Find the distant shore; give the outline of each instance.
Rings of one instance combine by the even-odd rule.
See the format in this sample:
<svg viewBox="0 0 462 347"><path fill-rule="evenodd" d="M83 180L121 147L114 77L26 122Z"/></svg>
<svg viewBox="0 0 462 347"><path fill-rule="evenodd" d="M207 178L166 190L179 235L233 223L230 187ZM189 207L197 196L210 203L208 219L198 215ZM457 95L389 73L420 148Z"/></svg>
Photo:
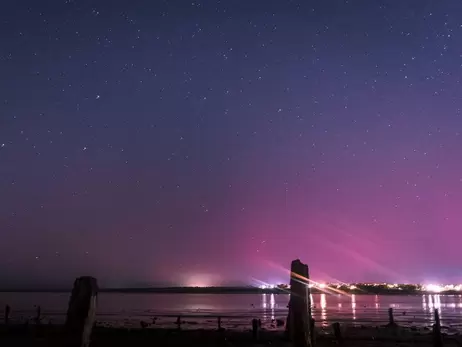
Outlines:
<svg viewBox="0 0 462 347"><path fill-rule="evenodd" d="M283 288L269 288L247 287L153 287L149 288L101 288L100 293L137 293L178 294L288 294L290 290ZM433 292L429 292L411 288L406 288L402 289L366 286L360 288L350 289L348 287L317 289L319 288L311 288L311 294L322 294L322 293L335 295L341 293L345 294L368 295L430 295L434 294L447 295L460 295L461 292L452 290L444 291L437 293ZM0 292L37 293L68 293L72 290L70 289L0 289Z"/></svg>

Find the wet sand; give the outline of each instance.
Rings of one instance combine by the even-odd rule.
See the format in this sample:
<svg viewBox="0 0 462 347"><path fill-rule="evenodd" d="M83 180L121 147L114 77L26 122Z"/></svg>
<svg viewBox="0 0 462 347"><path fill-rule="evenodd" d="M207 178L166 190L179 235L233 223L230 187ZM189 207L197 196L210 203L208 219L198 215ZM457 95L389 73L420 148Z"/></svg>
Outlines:
<svg viewBox="0 0 462 347"><path fill-rule="evenodd" d="M262 330L257 341L253 339L251 331L215 330L208 329L186 330L150 328L146 329L137 329L94 327L91 342L91 347L106 347L131 346L135 347L152 346L188 346L192 347L207 346L234 346L238 347L257 346L292 346L289 342L285 340L282 332ZM433 339L430 330L414 330L402 328L372 327L349 327L345 326L341 329L344 340L341 346L351 346L366 347L381 346L385 347L392 346L433 346ZM18 325L6 328L5 326L0 327L0 346L17 347L43 347L47 346L56 347L65 345L65 339L62 333L62 327L47 325L40 326L30 325ZM316 347L339 346L338 340L327 330L317 330ZM443 335L444 346L462 346L462 335L456 334L454 335Z"/></svg>

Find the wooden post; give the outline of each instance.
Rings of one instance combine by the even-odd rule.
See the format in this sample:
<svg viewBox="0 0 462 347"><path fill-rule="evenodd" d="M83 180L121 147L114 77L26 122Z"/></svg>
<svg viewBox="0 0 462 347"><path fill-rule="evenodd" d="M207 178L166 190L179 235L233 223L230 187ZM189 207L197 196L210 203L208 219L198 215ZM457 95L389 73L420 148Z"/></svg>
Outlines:
<svg viewBox="0 0 462 347"><path fill-rule="evenodd" d="M433 347L443 347L443 344L441 332L441 327L439 313L438 309L435 309L434 311L435 323L433 326Z"/></svg>
<svg viewBox="0 0 462 347"><path fill-rule="evenodd" d="M254 341L258 341L259 337L259 320L257 319L253 319L252 322L252 336L254 340Z"/></svg>
<svg viewBox="0 0 462 347"><path fill-rule="evenodd" d="M292 341L294 347L311 347L311 308L309 282L309 275L308 266L297 259L291 262L291 268L290 289L289 310L286 327L286 334L290 341Z"/></svg>
<svg viewBox="0 0 462 347"><path fill-rule="evenodd" d="M5 305L4 319L5 325L8 325L9 323L9 318L11 310L10 306L9 305Z"/></svg>
<svg viewBox="0 0 462 347"><path fill-rule="evenodd" d="M389 320L388 326L395 326L396 324L394 320L393 310L394 309L390 307L388 310L388 314Z"/></svg>
<svg viewBox="0 0 462 347"><path fill-rule="evenodd" d="M35 320L36 324L40 324L41 322L41 307L39 304L36 309L36 316Z"/></svg>
<svg viewBox="0 0 462 347"><path fill-rule="evenodd" d="M177 319L176 323L177 325L177 329L180 330L181 328L181 316L178 316Z"/></svg>
<svg viewBox="0 0 462 347"><path fill-rule="evenodd" d="M314 346L315 346L316 340L315 323L315 319L314 318L310 318L310 329L311 345Z"/></svg>
<svg viewBox="0 0 462 347"><path fill-rule="evenodd" d="M217 319L218 329L221 330L222 329L221 324L221 317L218 317Z"/></svg>
<svg viewBox="0 0 462 347"><path fill-rule="evenodd" d="M67 343L66 344L67 347L89 347L91 332L95 321L98 287L96 278L86 276L75 279L74 285L69 303L65 325Z"/></svg>
<svg viewBox="0 0 462 347"><path fill-rule="evenodd" d="M333 323L332 325L334 333L334 335L338 343L340 344L344 341L343 340L341 332L340 325L337 321L336 323Z"/></svg>

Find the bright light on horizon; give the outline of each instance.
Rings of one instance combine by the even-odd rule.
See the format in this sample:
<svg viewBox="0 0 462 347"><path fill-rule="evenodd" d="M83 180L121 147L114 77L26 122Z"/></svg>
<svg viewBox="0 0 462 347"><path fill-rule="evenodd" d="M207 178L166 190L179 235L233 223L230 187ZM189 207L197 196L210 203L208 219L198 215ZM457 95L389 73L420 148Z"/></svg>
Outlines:
<svg viewBox="0 0 462 347"><path fill-rule="evenodd" d="M438 293L442 292L445 288L443 286L435 284L428 284L423 287L424 290L431 292Z"/></svg>
<svg viewBox="0 0 462 347"><path fill-rule="evenodd" d="M203 273L199 273L195 274L187 275L184 284L189 287L210 287L222 285L219 277L215 275L211 274Z"/></svg>

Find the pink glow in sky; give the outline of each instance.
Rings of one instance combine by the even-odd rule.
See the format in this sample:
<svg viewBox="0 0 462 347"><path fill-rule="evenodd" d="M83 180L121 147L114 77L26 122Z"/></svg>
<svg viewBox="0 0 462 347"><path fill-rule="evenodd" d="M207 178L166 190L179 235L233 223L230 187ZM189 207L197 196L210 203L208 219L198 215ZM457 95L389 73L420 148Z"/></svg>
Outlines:
<svg viewBox="0 0 462 347"><path fill-rule="evenodd" d="M9 2L0 13L2 48L0 60L0 287L69 287L76 276L92 274L106 287L184 284L222 284L289 281L284 270L296 257L309 264L312 278L323 281L462 282L460 244L462 240L462 115L460 42L462 6L459 1L434 2L318 1L154 1L63 1L47 7L39 1Z"/></svg>

